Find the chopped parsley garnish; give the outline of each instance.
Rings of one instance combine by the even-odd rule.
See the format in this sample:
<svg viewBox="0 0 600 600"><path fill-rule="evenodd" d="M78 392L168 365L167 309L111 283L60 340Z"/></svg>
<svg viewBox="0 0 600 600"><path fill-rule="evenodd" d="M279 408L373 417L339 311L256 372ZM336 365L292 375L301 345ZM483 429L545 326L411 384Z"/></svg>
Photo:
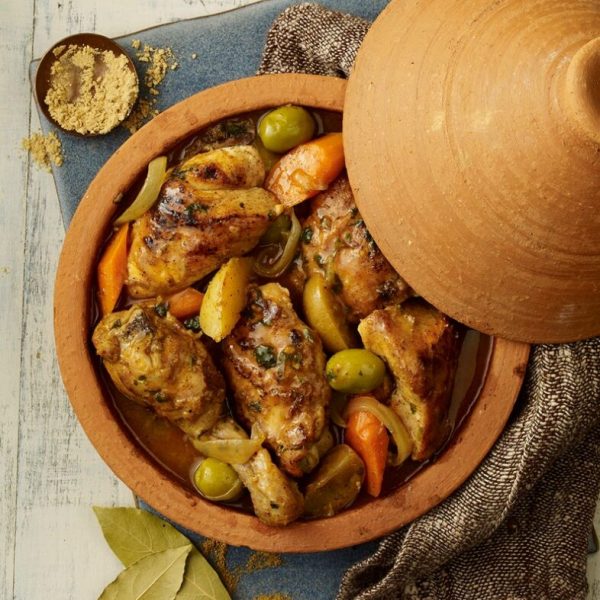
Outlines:
<svg viewBox="0 0 600 600"><path fill-rule="evenodd" d="M155 304L154 310L157 315L162 318L166 317L167 311L167 305L164 303L160 303L156 305Z"/></svg>
<svg viewBox="0 0 600 600"><path fill-rule="evenodd" d="M321 267L325 264L325 260L324 259L320 254L316 254L314 257L314 260L317 265Z"/></svg>
<svg viewBox="0 0 600 600"><path fill-rule="evenodd" d="M323 216L320 220L320 225L323 229L328 230L332 229L331 228L331 218L327 216Z"/></svg>
<svg viewBox="0 0 600 600"><path fill-rule="evenodd" d="M224 126L224 130L227 134L233 136L237 136L247 132L247 128L243 122L227 121L223 124Z"/></svg>
<svg viewBox="0 0 600 600"><path fill-rule="evenodd" d="M183 324L185 328L194 332L197 333L201 330L199 322L199 316L194 316L196 317L189 318L185 320L184 320Z"/></svg>
<svg viewBox="0 0 600 600"><path fill-rule="evenodd" d="M277 360L274 351L272 347L267 345L259 345L254 349L255 357L259 365L267 369L276 366Z"/></svg>
<svg viewBox="0 0 600 600"><path fill-rule="evenodd" d="M252 401L248 403L248 407L250 411L258 413L262 412L262 406L260 402L254 401Z"/></svg>
<svg viewBox="0 0 600 600"><path fill-rule="evenodd" d="M313 232L312 228L307 226L302 231L301 238L303 243L308 244L311 242L313 236Z"/></svg>
<svg viewBox="0 0 600 600"><path fill-rule="evenodd" d="M188 215L188 216L192 216L195 212L207 212L209 208L207 205L195 202L187 206L185 210Z"/></svg>
<svg viewBox="0 0 600 600"><path fill-rule="evenodd" d="M167 402L168 398L166 394L162 391L158 391L154 393L154 398L156 402L161 403Z"/></svg>

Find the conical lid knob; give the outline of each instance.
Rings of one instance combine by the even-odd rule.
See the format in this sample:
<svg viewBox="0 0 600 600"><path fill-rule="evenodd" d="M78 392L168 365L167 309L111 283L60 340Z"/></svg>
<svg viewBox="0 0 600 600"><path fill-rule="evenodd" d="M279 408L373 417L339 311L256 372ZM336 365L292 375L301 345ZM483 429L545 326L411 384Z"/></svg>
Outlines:
<svg viewBox="0 0 600 600"><path fill-rule="evenodd" d="M596 0L498 0L393 0L369 31L358 56L346 97L344 128L348 171L362 215L381 250L418 293L454 318L480 330L519 341L544 342L569 341L600 334L600 3Z"/></svg>

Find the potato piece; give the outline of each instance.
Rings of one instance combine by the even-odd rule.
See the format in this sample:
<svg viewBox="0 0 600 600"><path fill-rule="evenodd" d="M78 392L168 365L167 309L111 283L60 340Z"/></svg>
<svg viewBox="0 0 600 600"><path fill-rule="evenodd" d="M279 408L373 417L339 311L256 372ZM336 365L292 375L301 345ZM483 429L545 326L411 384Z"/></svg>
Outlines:
<svg viewBox="0 0 600 600"><path fill-rule="evenodd" d="M356 452L347 445L341 444L336 446L327 454L306 488L305 499L305 515L312 517L331 517L354 502L361 488L365 474L365 470L363 462Z"/></svg>
<svg viewBox="0 0 600 600"><path fill-rule="evenodd" d="M219 269L210 282L205 294L200 311L199 320L202 331L209 337L218 342L228 335L233 329L246 302L246 290L252 271L252 258L232 258Z"/></svg>

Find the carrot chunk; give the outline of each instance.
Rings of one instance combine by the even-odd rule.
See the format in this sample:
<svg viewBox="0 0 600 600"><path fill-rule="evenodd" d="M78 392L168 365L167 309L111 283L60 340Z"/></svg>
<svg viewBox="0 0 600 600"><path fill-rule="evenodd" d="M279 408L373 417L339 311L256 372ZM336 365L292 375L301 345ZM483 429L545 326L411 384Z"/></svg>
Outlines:
<svg viewBox="0 0 600 600"><path fill-rule="evenodd" d="M125 223L117 232L109 242L98 264L97 273L99 292L98 292L101 311L103 316L113 311L121 293L126 278L127 270L127 261L128 241L129 223Z"/></svg>
<svg viewBox="0 0 600 600"><path fill-rule="evenodd" d="M168 298L169 312L178 319L184 319L198 315L201 307L204 296L204 294L193 288L189 287L173 295Z"/></svg>
<svg viewBox="0 0 600 600"><path fill-rule="evenodd" d="M284 206L291 207L313 196L326 189L341 172L345 165L344 151L341 133L331 133L298 146L283 156L272 168L267 178L265 187L274 194Z"/></svg>
<svg viewBox="0 0 600 600"><path fill-rule="evenodd" d="M357 411L349 414L345 436L346 443L353 448L362 459L365 464L366 472L365 486L368 494L377 498L381 492L384 473L387 461L389 442L389 436L385 427L377 417L370 413Z"/></svg>

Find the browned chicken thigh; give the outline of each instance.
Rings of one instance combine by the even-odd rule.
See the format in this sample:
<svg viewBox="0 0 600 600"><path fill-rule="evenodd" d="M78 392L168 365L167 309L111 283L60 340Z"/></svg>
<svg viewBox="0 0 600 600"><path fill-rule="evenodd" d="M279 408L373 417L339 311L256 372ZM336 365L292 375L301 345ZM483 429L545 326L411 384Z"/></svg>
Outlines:
<svg viewBox="0 0 600 600"><path fill-rule="evenodd" d="M265 174L263 162L255 148L251 146L233 146L195 155L174 169L163 185L156 205L133 223L127 269L127 283L129 294L136 298L145 298L177 291L204 277L231 257L243 255L254 247L267 228L274 213L276 202L272 194L261 187Z"/></svg>
<svg viewBox="0 0 600 600"><path fill-rule="evenodd" d="M348 309L348 321L357 322L376 309L392 304L400 303L410 295L410 289L382 254L369 233L357 209L348 180L345 176L340 176L326 191L321 193L312 200L310 213L304 223L302 252L304 272L309 276L318 272L330 283Z"/></svg>
<svg viewBox="0 0 600 600"><path fill-rule="evenodd" d="M234 394L237 413L248 427L256 423L263 432L278 458L283 469L292 475L299 476L313 468L318 460L312 450L326 430L327 409L331 393L325 377L325 357L319 337L298 318L292 306L288 291L277 283L271 283L258 287L252 287L249 292L249 301L242 317L231 334L222 343L224 357L223 364Z"/></svg>
<svg viewBox="0 0 600 600"><path fill-rule="evenodd" d="M432 306L420 301L412 300L400 306L391 306L375 311L361 322L358 329L366 348L379 355L385 360L395 380L395 387L390 400L390 406L402 419L413 441L412 458L419 461L427 459L445 442L453 426L449 418L451 398L461 340L461 333L450 319Z"/></svg>
<svg viewBox="0 0 600 600"><path fill-rule="evenodd" d="M120 392L133 401L151 407L158 415L166 418L188 433L199 435L213 427L224 411L225 393L225 383L203 343L181 325L177 319L148 303L107 315L98 324L93 334L92 341L113 382Z"/></svg>

